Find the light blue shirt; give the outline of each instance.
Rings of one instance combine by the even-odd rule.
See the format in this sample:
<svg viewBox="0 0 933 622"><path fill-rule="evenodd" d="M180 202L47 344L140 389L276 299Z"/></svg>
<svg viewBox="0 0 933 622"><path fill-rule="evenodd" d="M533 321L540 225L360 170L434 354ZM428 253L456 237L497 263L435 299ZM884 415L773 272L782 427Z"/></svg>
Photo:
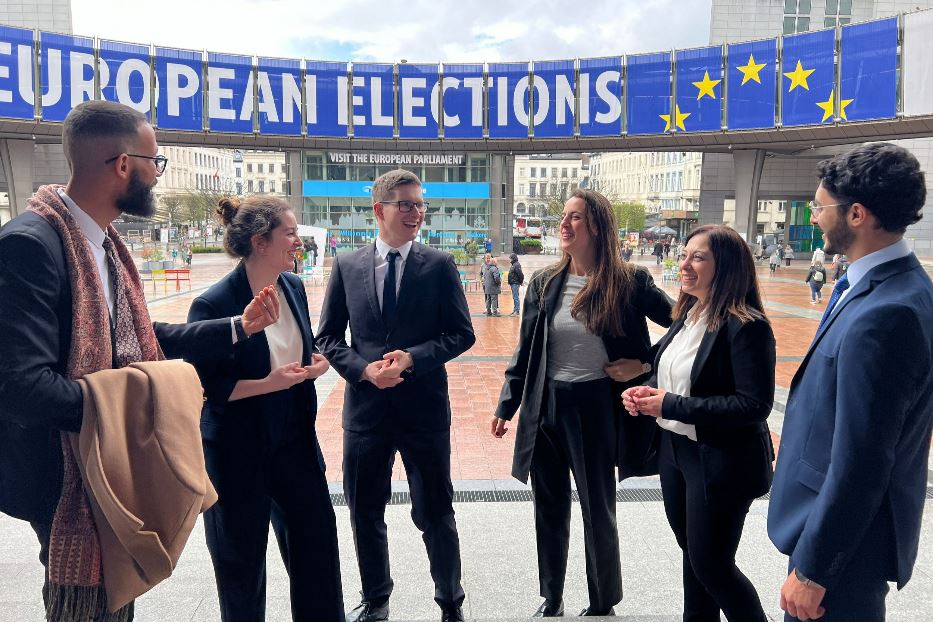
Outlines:
<svg viewBox="0 0 933 622"><path fill-rule="evenodd" d="M849 284L849 288L842 293L836 306L841 302L870 271L881 264L908 256L912 253L906 241L902 239L895 243L864 256L851 263L846 273Z"/></svg>

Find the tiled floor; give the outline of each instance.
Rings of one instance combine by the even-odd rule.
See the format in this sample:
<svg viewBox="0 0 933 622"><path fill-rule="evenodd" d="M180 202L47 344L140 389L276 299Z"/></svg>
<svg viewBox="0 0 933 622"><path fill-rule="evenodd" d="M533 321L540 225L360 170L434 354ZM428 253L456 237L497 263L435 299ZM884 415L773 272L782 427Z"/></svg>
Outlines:
<svg viewBox="0 0 933 622"><path fill-rule="evenodd" d="M490 420L496 407L504 370L517 342L519 317L486 317L483 293L470 291L467 295L477 340L473 348L447 365L452 411L452 479L457 480L501 480L510 478L514 430L501 439L493 438L489 431ZM763 296L776 336L778 361L775 372L777 386L787 388L814 335L832 284L824 286L824 304L809 305L809 289L804 280L808 266L803 262L796 262L792 268L782 267L771 277L766 264L759 264L758 272ZM158 293L149 297L153 320L173 322L183 321L193 297L235 266L234 260L221 256L196 256L192 273L192 291ZM344 386L342 379L337 379L328 392L323 383L319 391L323 394L317 418L317 429L328 465L328 479L333 482L341 481L342 432L340 424ZM317 324L324 292L323 284L306 281L313 325ZM523 257L525 274L530 275L537 266L547 265L554 257ZM500 309L506 314L512 310L511 295L503 294L499 301ZM392 478L404 479L404 469L398 459ZM659 269L651 262L644 263L659 280ZM677 287L669 283L665 287L669 294L676 297ZM663 335L663 328L651 325L655 337ZM477 270L476 265L466 269L469 276Z"/></svg>

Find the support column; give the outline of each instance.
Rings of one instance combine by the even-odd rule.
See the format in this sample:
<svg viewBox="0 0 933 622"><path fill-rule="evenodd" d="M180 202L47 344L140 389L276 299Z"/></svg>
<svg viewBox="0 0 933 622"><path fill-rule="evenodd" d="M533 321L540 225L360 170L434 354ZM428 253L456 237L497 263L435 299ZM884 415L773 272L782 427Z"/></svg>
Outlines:
<svg viewBox="0 0 933 622"><path fill-rule="evenodd" d="M15 217L25 210L27 200L33 195L34 173L33 157L35 148L33 140L24 140L2 139L0 143L0 165L2 165L8 188L11 216Z"/></svg>
<svg viewBox="0 0 933 622"><path fill-rule="evenodd" d="M302 224L303 202L303 174L304 176L302 157L302 151L290 150L286 152L286 162L288 173L286 193L286 198L289 204L295 212L299 224Z"/></svg>
<svg viewBox="0 0 933 622"><path fill-rule="evenodd" d="M759 189L765 158L765 150L735 150L733 155L735 178L735 195L736 229L748 243L754 243L757 235L756 231Z"/></svg>

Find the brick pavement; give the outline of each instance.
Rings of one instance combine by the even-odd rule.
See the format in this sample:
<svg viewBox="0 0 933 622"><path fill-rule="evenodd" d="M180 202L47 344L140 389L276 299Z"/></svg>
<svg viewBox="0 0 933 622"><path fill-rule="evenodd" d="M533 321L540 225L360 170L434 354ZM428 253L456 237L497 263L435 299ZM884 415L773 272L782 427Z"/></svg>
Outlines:
<svg viewBox="0 0 933 622"><path fill-rule="evenodd" d="M514 431L503 439L494 439L488 432L490 418L495 409L502 382L502 374L517 342L519 319L515 317L486 317L483 293L471 290L467 295L477 340L473 348L447 365L452 409L452 476L454 480L504 480L510 477ZM801 261L788 268L783 266L771 277L766 264L759 264L758 270L763 296L776 336L778 361L775 374L779 391L786 390L815 333L824 305L809 305L809 287L803 282L809 265ZM183 321L193 297L235 266L234 260L220 255L197 255L193 263L191 292L149 295L152 319L172 322ZM342 432L340 424L344 384L332 371L318 382L321 399L317 421L318 434L329 466L328 479L332 482L341 482ZM317 324L324 292L323 284L306 282L313 326ZM553 256L525 256L522 260L526 275L554 260ZM507 312L512 309L511 295L504 292L499 301L501 309ZM393 473L393 479L402 480L406 477L400 459ZM650 261L644 263L654 274L660 283L660 270ZM662 285L671 296L677 295L677 283ZM656 338L664 334L663 328L650 324L652 335ZM476 264L464 268L471 278L479 268ZM500 265L505 268L509 262L500 257Z"/></svg>

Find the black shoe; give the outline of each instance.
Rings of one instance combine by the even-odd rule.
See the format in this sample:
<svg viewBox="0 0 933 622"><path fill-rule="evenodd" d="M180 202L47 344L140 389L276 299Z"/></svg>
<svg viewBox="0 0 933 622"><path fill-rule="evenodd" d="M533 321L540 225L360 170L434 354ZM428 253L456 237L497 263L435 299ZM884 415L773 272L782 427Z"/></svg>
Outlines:
<svg viewBox="0 0 933 622"><path fill-rule="evenodd" d="M546 599L533 615L532 618L556 617L562 617L564 614L564 605L562 600L556 602L556 603Z"/></svg>
<svg viewBox="0 0 933 622"><path fill-rule="evenodd" d="M461 607L455 607L455 608L443 611L441 619L441 622L464 622L463 612Z"/></svg>
<svg viewBox="0 0 933 622"><path fill-rule="evenodd" d="M597 610L591 607L589 607L582 610L579 615L580 617L603 616L616 616L614 608L610 608L607 610Z"/></svg>
<svg viewBox="0 0 933 622"><path fill-rule="evenodd" d="M388 621L389 611L388 601L381 605L375 605L372 601L363 600L359 605L347 614L346 618L346 622L384 622Z"/></svg>

